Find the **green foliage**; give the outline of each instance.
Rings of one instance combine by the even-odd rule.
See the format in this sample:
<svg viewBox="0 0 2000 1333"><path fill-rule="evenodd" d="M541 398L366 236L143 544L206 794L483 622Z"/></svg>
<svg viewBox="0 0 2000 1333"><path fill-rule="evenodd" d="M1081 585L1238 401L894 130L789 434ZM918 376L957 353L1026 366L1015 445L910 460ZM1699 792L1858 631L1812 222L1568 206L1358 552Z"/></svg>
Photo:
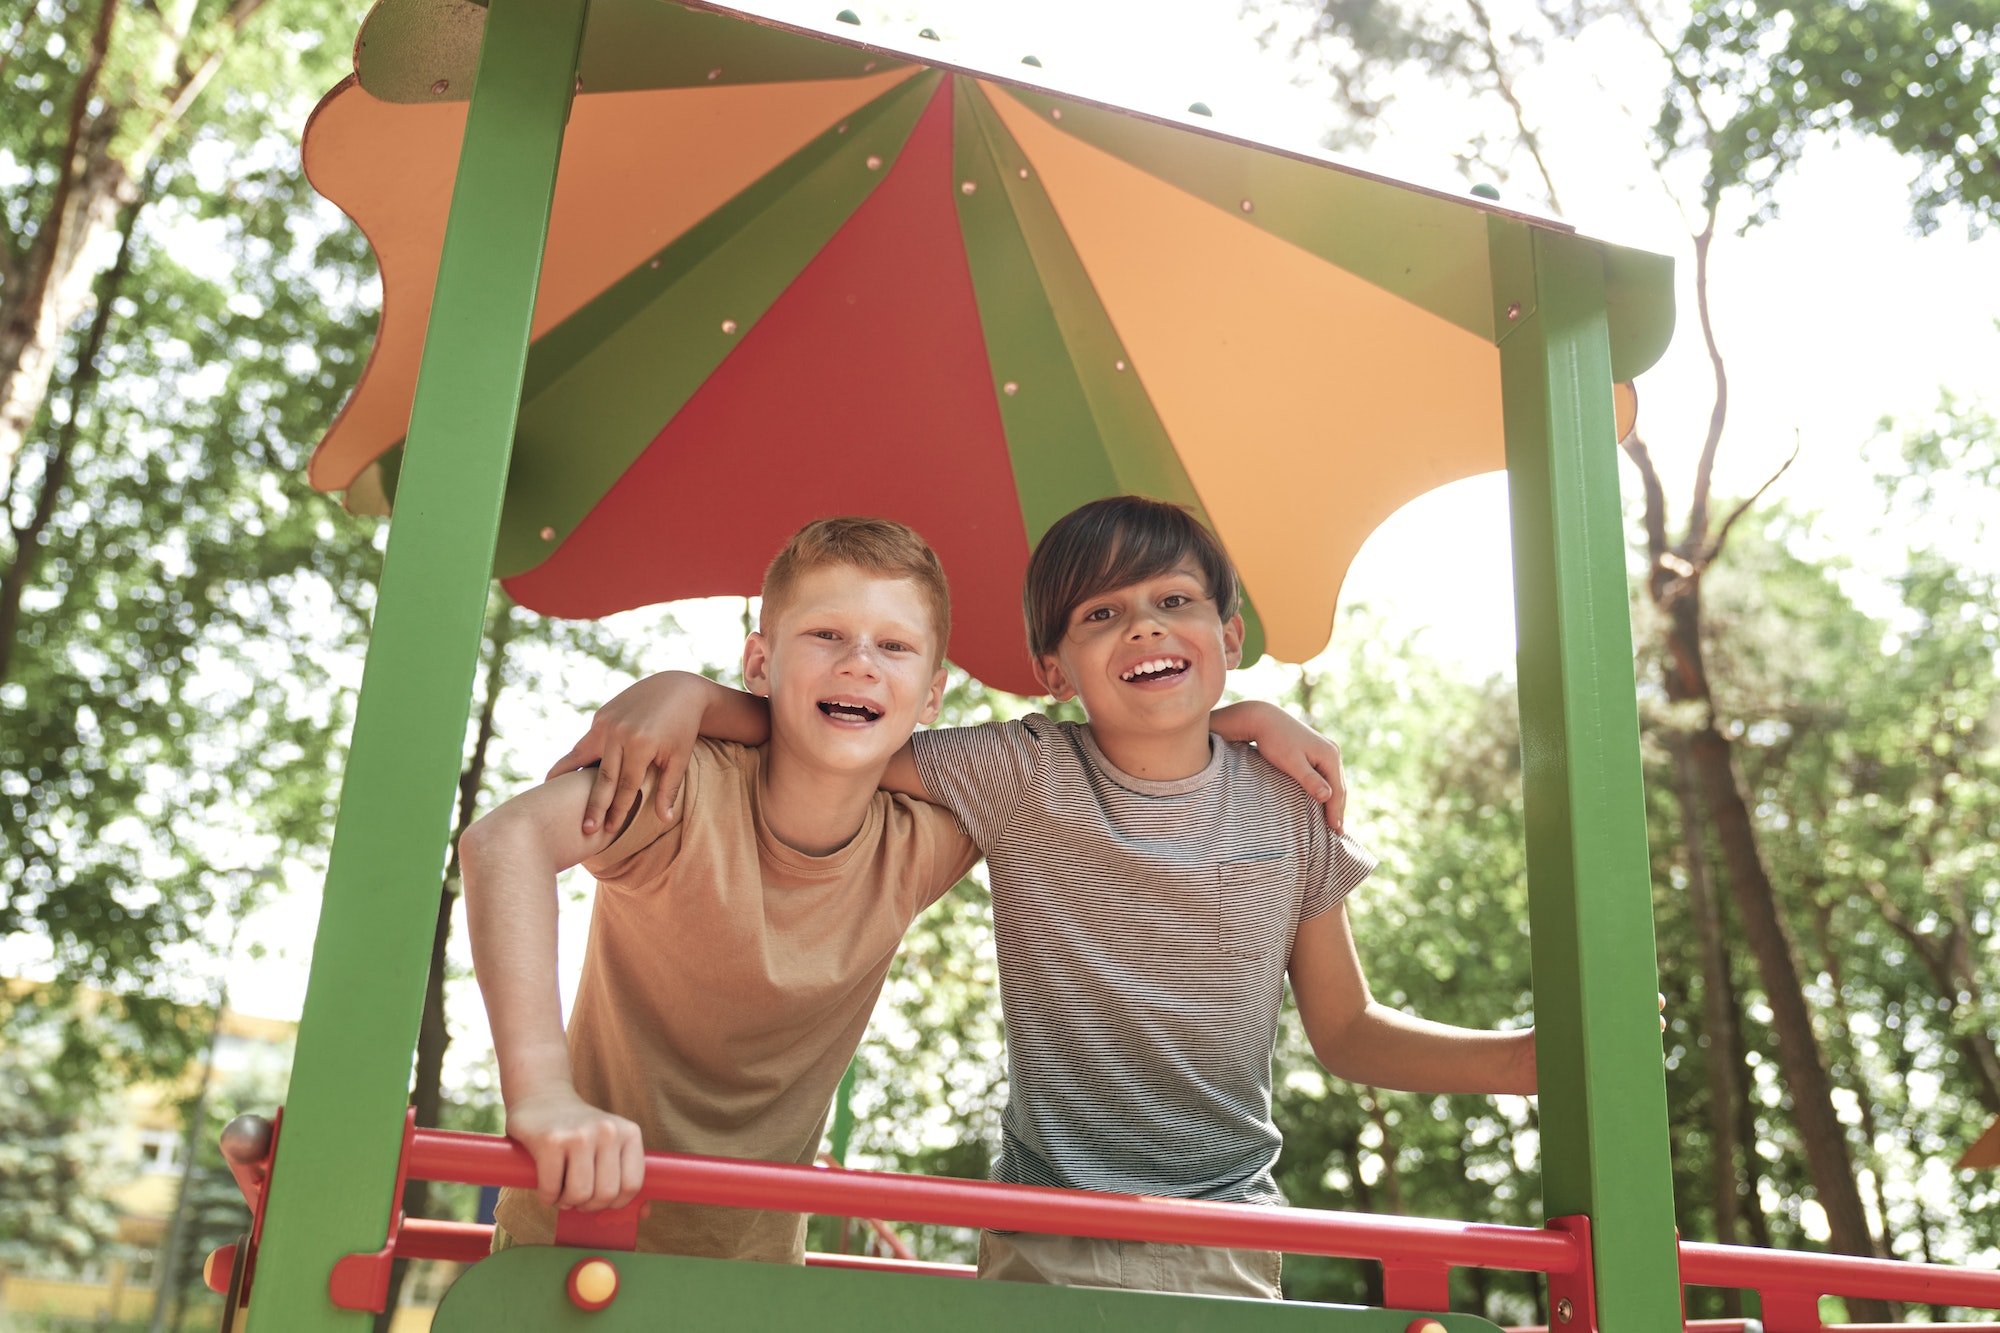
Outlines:
<svg viewBox="0 0 2000 1333"><path fill-rule="evenodd" d="M1669 144L1685 144L1707 121L1715 191L1747 186L1768 216L1772 186L1818 136L1858 133L1880 138L1909 159L1916 170L1911 186L1913 217L1926 232L1946 213L1961 208L1975 231L2000 219L2000 4L1984 0L1935 5L1924 0L1751 0L1699 0L1672 56L1681 80L1664 106L1657 132ZM1720 115L1701 108L1720 101L1725 105Z"/></svg>
<svg viewBox="0 0 2000 1333"><path fill-rule="evenodd" d="M178 1068L191 1054L184 1028L171 1017L177 977L200 976L215 913L242 913L276 880L288 860L320 854L346 718L350 665L369 608L375 534L302 485L303 457L357 373L372 331L363 307L371 274L359 239L313 203L296 165L296 125L333 72L332 5L287 2L265 6L250 44L231 43L224 90L201 99L155 157L132 240L130 272L115 293L104 344L92 367L81 365L84 329L72 330L50 395L1 503L10 521L0 570L26 582L0 709L0 936L53 981L53 1003L82 983L105 988L150 1037L143 1054L160 1071ZM54 178L49 155L96 5L39 4L12 33L0 79L8 105L55 108L47 114L0 116L0 157L14 165L0 190L11 242L33 234ZM135 80L152 55L159 15L132 9L121 20L105 75L105 107L145 102ZM217 41L223 5L197 5L193 48ZM51 485L54 513L37 540L22 544Z"/></svg>
<svg viewBox="0 0 2000 1333"><path fill-rule="evenodd" d="M107 1092L67 1077L62 1051L77 1038L73 1027L45 1013L17 1012L0 1025L0 1268L44 1272L78 1268L116 1236L116 1215L107 1195L123 1181L105 1152L108 1138L101 1115Z"/></svg>

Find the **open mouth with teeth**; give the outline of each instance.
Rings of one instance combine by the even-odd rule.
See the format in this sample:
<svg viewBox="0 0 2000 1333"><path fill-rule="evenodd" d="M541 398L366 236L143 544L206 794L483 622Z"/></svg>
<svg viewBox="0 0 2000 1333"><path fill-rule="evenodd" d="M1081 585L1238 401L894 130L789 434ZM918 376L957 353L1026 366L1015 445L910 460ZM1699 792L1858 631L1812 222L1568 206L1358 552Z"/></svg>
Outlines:
<svg viewBox="0 0 2000 1333"><path fill-rule="evenodd" d="M863 703L837 699L820 700L817 706L823 714L840 721L872 723L883 716L882 712Z"/></svg>
<svg viewBox="0 0 2000 1333"><path fill-rule="evenodd" d="M1189 667L1188 660L1176 657L1160 657L1140 662L1126 669L1120 676L1124 682L1142 684L1173 679L1185 674Z"/></svg>

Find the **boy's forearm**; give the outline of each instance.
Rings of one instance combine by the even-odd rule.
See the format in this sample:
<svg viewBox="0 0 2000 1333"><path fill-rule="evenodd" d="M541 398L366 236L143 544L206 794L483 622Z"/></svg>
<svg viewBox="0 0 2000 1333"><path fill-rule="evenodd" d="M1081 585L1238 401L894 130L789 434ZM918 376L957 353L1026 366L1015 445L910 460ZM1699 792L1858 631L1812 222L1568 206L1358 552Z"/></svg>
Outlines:
<svg viewBox="0 0 2000 1333"><path fill-rule="evenodd" d="M1210 715L1210 730L1225 740L1238 742L1255 743L1273 736L1281 722L1297 723L1276 706L1263 701L1246 700L1216 708Z"/></svg>
<svg viewBox="0 0 2000 1333"><path fill-rule="evenodd" d="M480 833L475 827L462 850L468 928L478 983L488 1012L505 1102L510 1104L553 1088L574 1086L561 1018L557 958L557 866L535 852L530 839L503 828Z"/></svg>
<svg viewBox="0 0 2000 1333"><path fill-rule="evenodd" d="M1341 1034L1312 1042L1327 1070L1352 1082L1412 1092L1531 1095L1538 1090L1533 1030L1501 1031L1468 1029L1435 1022L1370 1001Z"/></svg>
<svg viewBox="0 0 2000 1333"><path fill-rule="evenodd" d="M767 699L719 683L692 673L671 673L688 678L688 688L699 688L702 705L700 734L706 738L759 746L768 741L770 734L770 711Z"/></svg>

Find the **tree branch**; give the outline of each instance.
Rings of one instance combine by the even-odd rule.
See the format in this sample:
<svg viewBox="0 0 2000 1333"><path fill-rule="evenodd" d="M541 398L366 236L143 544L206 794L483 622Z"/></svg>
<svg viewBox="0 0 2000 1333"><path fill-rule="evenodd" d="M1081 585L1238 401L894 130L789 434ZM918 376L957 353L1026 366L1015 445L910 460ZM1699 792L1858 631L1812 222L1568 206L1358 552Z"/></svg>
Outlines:
<svg viewBox="0 0 2000 1333"><path fill-rule="evenodd" d="M216 25L221 29L214 46L200 62L191 66L177 60L174 85L161 90L161 99L166 105L140 140L129 160L136 167L143 167L178 125L221 67L232 45L248 22L265 4L267 0L238 0ZM185 45L186 33L177 35Z"/></svg>
<svg viewBox="0 0 2000 1333"><path fill-rule="evenodd" d="M1795 446L1788 457L1769 478L1749 497L1740 503L1723 522L1713 540L1705 547L1696 563L1697 568L1705 568L1721 554L1732 528L1743 515L1780 479L1799 456L1801 446L1795 433Z"/></svg>
<svg viewBox="0 0 2000 1333"><path fill-rule="evenodd" d="M70 103L66 134L52 200L25 260L25 283L18 295L7 300L11 318L25 340L39 318L59 252L70 200L78 175L78 159L88 108L104 66L117 7L117 0L102 0L90 48ZM5 378L12 367L0 367L0 378Z"/></svg>
<svg viewBox="0 0 2000 1333"><path fill-rule="evenodd" d="M1496 89L1512 113L1521 142L1532 158L1543 181L1552 211L1560 213L1561 209L1557 189L1550 171L1543 157L1538 137L1527 122L1525 109L1516 96L1501 61L1490 16L1481 0L1467 0L1468 7L1479 30L1481 48L1488 61L1494 77Z"/></svg>
<svg viewBox="0 0 2000 1333"><path fill-rule="evenodd" d="M66 486L83 415L102 370L100 358L117 293L131 268L131 243L141 205L136 202L127 206L120 223L119 246L111 266L100 281L96 310L78 354L69 387L69 412L50 446L35 507L27 526L13 529L14 549L12 561L0 573L0 682L7 678L18 628L21 601L38 564L44 534Z"/></svg>
<svg viewBox="0 0 2000 1333"><path fill-rule="evenodd" d="M1704 344L1711 366L1714 394L1710 419L1698 465L1690 503L1685 547L1690 550L1699 549L1706 536L1714 463L1723 433L1728 407L1728 384L1726 367L1716 339L1709 296L1709 258L1716 225L1717 201L1710 198L1701 231L1694 238L1696 263L1695 284L1697 308Z"/></svg>
<svg viewBox="0 0 2000 1333"><path fill-rule="evenodd" d="M1660 486L1660 471L1652 465L1652 452L1636 429L1619 444L1638 471L1638 477L1646 495L1646 555L1656 575L1660 569L1660 560L1666 556L1666 490ZM1661 588L1654 588L1654 598L1658 598Z"/></svg>

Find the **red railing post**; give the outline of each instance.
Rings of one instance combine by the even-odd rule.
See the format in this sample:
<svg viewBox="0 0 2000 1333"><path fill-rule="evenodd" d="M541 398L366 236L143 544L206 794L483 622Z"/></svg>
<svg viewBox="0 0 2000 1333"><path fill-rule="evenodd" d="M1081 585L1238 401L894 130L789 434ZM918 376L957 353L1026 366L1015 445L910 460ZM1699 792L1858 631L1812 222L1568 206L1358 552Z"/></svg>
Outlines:
<svg viewBox="0 0 2000 1333"><path fill-rule="evenodd" d="M1596 1333L1598 1327L1595 1303L1594 1264L1589 1216L1582 1214L1548 1219L1548 1229L1572 1236L1579 1246L1579 1262L1567 1272L1551 1272L1548 1279L1551 1329L1566 1333Z"/></svg>

